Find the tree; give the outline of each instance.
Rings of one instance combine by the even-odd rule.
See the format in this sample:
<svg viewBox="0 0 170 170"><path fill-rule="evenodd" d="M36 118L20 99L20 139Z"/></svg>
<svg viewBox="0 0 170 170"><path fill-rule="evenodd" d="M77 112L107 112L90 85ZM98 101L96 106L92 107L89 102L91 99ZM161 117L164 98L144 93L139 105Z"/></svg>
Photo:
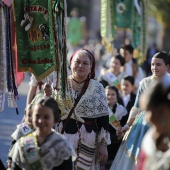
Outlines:
<svg viewBox="0 0 170 170"><path fill-rule="evenodd" d="M162 45L162 50L169 51L170 47L170 18L169 12L170 10L170 0L150 0L148 6L149 4L149 11L151 15L155 15L159 22L161 22L164 28L163 32L164 32L163 38L162 41L163 42Z"/></svg>

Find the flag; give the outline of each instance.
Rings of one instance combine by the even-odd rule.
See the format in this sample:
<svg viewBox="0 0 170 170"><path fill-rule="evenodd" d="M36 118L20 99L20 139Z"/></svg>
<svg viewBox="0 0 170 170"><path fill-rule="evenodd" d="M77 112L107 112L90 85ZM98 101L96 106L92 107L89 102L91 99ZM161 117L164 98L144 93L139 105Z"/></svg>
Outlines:
<svg viewBox="0 0 170 170"><path fill-rule="evenodd" d="M134 0L123 0L125 1L119 0L114 0L115 13L116 19L116 26L119 28L131 28L132 22L133 12Z"/></svg>
<svg viewBox="0 0 170 170"><path fill-rule="evenodd" d="M54 47L54 42L50 37L51 32L49 32L49 27L51 26L49 22L49 18L48 16L49 10L48 1L35 1L31 0L26 3L26 1L18 0L14 0L14 4L16 23L17 46L18 58L18 71L28 71L33 73L38 81L40 81L50 74L51 72L55 70L55 55L54 48L51 50L50 46L51 47Z"/></svg>

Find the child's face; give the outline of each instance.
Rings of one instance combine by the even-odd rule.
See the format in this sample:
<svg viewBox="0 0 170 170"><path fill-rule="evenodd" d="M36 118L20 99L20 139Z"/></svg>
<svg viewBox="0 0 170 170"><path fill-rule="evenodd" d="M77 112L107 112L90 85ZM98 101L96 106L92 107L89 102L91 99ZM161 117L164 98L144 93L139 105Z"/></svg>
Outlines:
<svg viewBox="0 0 170 170"><path fill-rule="evenodd" d="M108 105L110 106L114 106L117 102L117 95L115 91L110 89L106 89L105 91L107 99Z"/></svg>
<svg viewBox="0 0 170 170"><path fill-rule="evenodd" d="M33 126L32 121L32 113L31 109L28 109L26 112L25 117L25 121L31 128Z"/></svg>
<svg viewBox="0 0 170 170"><path fill-rule="evenodd" d="M130 94L133 90L133 86L130 82L126 80L122 80L121 83L121 92L126 95Z"/></svg>
<svg viewBox="0 0 170 170"><path fill-rule="evenodd" d="M45 106L41 106L39 103L39 105L35 105L33 111L33 124L35 128L39 135L40 134L44 136L48 136L51 132L51 130L54 124L54 115L53 110L49 107Z"/></svg>
<svg viewBox="0 0 170 170"><path fill-rule="evenodd" d="M113 58L111 59L110 68L112 72L117 74L118 73L120 72L121 64L119 60L115 58Z"/></svg>

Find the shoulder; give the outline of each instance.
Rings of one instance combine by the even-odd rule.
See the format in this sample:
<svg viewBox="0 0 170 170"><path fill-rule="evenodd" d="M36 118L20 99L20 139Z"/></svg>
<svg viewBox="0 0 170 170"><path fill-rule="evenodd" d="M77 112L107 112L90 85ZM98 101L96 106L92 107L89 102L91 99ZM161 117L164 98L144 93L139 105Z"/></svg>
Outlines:
<svg viewBox="0 0 170 170"><path fill-rule="evenodd" d="M94 87L103 88L104 89L103 85L97 81L93 79L91 79L89 83L89 87Z"/></svg>
<svg viewBox="0 0 170 170"><path fill-rule="evenodd" d="M147 77L142 80L141 79L140 85L143 85L151 82L152 78L150 75L149 77Z"/></svg>

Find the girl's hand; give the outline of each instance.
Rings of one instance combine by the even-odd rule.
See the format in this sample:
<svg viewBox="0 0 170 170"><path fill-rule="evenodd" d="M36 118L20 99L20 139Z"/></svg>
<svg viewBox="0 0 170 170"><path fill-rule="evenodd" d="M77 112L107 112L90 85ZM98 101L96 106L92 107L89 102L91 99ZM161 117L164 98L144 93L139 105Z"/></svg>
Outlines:
<svg viewBox="0 0 170 170"><path fill-rule="evenodd" d="M124 133L123 134L122 127L119 128L117 128L116 134L119 140L120 139L122 138Z"/></svg>

